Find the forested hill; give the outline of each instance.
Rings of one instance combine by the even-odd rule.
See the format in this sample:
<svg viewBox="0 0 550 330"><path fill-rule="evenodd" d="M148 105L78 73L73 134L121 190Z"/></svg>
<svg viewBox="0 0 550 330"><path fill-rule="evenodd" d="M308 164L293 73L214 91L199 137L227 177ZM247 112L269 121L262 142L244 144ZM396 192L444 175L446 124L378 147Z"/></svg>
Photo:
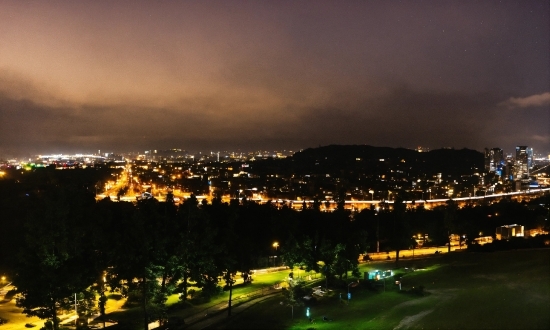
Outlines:
<svg viewBox="0 0 550 330"><path fill-rule="evenodd" d="M361 172L367 174L400 168L409 173L432 175L439 173L451 175L466 175L483 171L484 161L483 153L469 149L439 149L428 152L418 152L414 150L402 148L377 147L365 145L330 145L321 147L306 149L285 159L261 161L255 163L253 167L256 171L294 174L337 173L343 171Z"/></svg>

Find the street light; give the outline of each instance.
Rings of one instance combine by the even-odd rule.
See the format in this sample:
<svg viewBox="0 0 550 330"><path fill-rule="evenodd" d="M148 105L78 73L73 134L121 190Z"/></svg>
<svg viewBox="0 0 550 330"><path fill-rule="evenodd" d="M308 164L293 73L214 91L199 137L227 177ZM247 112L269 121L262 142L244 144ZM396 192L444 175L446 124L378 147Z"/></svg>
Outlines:
<svg viewBox="0 0 550 330"><path fill-rule="evenodd" d="M278 249L279 244L278 242L274 242L272 245L275 249L275 254L273 258L273 266L276 266L277 248Z"/></svg>

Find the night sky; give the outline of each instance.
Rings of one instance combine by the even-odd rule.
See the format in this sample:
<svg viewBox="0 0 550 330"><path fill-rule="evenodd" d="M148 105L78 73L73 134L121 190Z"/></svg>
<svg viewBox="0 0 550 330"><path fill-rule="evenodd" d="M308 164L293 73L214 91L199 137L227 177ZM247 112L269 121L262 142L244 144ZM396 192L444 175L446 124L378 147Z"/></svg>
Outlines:
<svg viewBox="0 0 550 330"><path fill-rule="evenodd" d="M532 146L536 152L550 154L550 2L546 0L494 1L75 1L5 1L0 1L0 156L80 152L119 152L177 148L193 151L254 150L295 150L332 144L354 144L414 148L418 146L468 148L500 147L510 153L516 145Z"/></svg>

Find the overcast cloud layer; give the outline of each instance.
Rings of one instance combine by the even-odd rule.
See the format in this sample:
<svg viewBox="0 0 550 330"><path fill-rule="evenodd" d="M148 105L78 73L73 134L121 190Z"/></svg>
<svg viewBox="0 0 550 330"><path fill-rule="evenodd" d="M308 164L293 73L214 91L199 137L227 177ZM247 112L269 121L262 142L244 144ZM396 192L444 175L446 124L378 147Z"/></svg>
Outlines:
<svg viewBox="0 0 550 330"><path fill-rule="evenodd" d="M413 148L417 146L469 148L500 147L509 152L517 145L529 145L537 152L550 153L550 3L546 1L322 1L267 1L263 2L219 1L182 2L176 1L68 1L0 1L0 157L56 152L136 151L173 148L192 150L294 150L331 144L360 144Z"/></svg>

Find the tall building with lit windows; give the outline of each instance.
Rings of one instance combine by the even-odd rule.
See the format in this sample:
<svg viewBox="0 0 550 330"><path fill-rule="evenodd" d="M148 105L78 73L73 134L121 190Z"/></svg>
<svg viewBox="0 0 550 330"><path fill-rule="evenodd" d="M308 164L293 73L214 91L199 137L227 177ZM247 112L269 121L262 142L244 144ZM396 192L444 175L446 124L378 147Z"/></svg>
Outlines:
<svg viewBox="0 0 550 330"><path fill-rule="evenodd" d="M485 148L485 170L488 172L498 172L498 175L502 175L502 171L504 164L504 159L503 150L500 148L490 148L492 149Z"/></svg>
<svg viewBox="0 0 550 330"><path fill-rule="evenodd" d="M532 165L533 152L532 148L528 148L527 146L517 146L516 148L515 165L514 163L515 177L517 179L528 179L530 166L528 165Z"/></svg>
<svg viewBox="0 0 550 330"><path fill-rule="evenodd" d="M528 169L530 170L532 169L534 165L533 159L533 148L527 148L527 153Z"/></svg>

